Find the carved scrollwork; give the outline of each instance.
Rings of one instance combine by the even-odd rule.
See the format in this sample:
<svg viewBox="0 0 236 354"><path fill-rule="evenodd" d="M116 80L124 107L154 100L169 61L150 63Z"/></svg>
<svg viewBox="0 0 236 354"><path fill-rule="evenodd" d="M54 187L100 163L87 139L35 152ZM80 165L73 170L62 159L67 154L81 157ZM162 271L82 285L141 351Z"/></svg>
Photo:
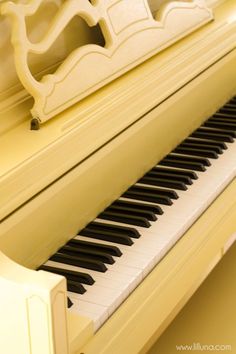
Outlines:
<svg viewBox="0 0 236 354"><path fill-rule="evenodd" d="M2 13L11 17L12 21L12 42L15 52L15 63L18 75L26 90L34 97L35 103L31 112L34 118L40 123L46 121L107 83L194 30L209 21L213 18L212 12L207 7L204 0L182 1L170 1L153 16L147 0L66 0L61 6L49 25L46 33L38 43L32 43L28 38L26 26L26 18L35 14L44 0L33 0L27 4L17 4L9 2L2 5ZM105 47L95 44L85 45L74 50L57 69L55 73L43 76L40 81L36 80L30 70L28 62L28 54L41 55L47 52L68 24L76 16L82 17L89 27L99 25L105 40Z"/></svg>

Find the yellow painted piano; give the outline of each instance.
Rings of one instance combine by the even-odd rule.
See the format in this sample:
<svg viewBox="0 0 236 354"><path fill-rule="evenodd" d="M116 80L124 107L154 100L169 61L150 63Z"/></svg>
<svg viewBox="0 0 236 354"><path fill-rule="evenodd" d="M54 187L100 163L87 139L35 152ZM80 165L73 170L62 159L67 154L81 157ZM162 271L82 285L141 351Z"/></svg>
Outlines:
<svg viewBox="0 0 236 354"><path fill-rule="evenodd" d="M180 1L136 0L24 0L16 2L0 1L0 308L0 349L2 354L129 354L146 353L236 239L236 0L196 0Z"/></svg>

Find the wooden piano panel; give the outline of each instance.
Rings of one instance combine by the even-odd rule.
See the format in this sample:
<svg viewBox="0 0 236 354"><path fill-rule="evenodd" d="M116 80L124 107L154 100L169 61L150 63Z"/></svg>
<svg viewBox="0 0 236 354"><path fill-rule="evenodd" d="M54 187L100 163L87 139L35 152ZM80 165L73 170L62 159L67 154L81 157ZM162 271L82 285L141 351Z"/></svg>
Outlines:
<svg viewBox="0 0 236 354"><path fill-rule="evenodd" d="M176 346L185 345L197 349L202 347L202 351L208 348L208 352L213 349L212 345L216 346L215 350L220 349L225 351L232 352L236 345L235 331L236 325L236 309L235 305L236 291L236 242L227 252L218 264L177 316L168 327L152 347L148 354L155 354L159 353L172 354L176 354L181 350Z"/></svg>

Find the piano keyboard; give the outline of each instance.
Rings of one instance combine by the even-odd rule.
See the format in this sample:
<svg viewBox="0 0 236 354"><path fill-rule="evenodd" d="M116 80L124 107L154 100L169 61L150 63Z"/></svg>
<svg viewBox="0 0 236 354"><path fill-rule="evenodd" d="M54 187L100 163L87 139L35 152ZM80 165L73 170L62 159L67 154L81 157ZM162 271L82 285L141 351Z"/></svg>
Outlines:
<svg viewBox="0 0 236 354"><path fill-rule="evenodd" d="M186 231L236 175L236 98L233 98L222 108L195 131L136 183L127 190L119 199L114 202L95 219L91 222L46 262L39 269L63 275L67 278L68 294L68 304L69 310L92 319L96 331L100 327L174 245Z"/></svg>

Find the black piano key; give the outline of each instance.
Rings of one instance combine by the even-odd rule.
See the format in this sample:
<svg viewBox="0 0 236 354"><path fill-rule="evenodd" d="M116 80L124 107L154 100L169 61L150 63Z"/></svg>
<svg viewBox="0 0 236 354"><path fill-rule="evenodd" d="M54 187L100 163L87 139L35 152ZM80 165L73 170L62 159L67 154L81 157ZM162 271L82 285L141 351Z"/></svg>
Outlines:
<svg viewBox="0 0 236 354"><path fill-rule="evenodd" d="M69 280L71 280L89 285L95 284L94 283L95 281L94 280L89 274L65 269L53 267L51 266L43 265L39 267L39 270L42 270L57 274L61 275L65 277Z"/></svg>
<svg viewBox="0 0 236 354"><path fill-rule="evenodd" d="M185 139L183 143L192 143L197 144L201 146L203 145L210 146L216 146L222 150L226 150L227 149L227 145L224 142L220 141L210 140L206 139L190 138L192 137Z"/></svg>
<svg viewBox="0 0 236 354"><path fill-rule="evenodd" d="M91 229L104 231L109 232L113 232L116 234L120 234L131 237L132 238L139 238L141 235L136 229L131 227L118 225L115 225L111 223L103 223L96 221L91 221L86 228L88 227Z"/></svg>
<svg viewBox="0 0 236 354"><path fill-rule="evenodd" d="M132 239L128 236L126 236L114 233L115 232L95 231L96 230L83 229L80 233L79 235L81 236L85 236L93 239L97 239L105 241L112 242L117 244L121 244L129 246L131 246L133 243Z"/></svg>
<svg viewBox="0 0 236 354"><path fill-rule="evenodd" d="M68 291L80 294L84 294L86 291L86 290L83 285L79 283L74 281L68 280L67 283L67 289Z"/></svg>
<svg viewBox="0 0 236 354"><path fill-rule="evenodd" d="M196 149L197 150L205 149L208 150L215 152L217 154L221 154L223 153L222 148L216 145L213 145L201 142L201 144L194 143L188 142L184 142L180 144L179 147L192 148Z"/></svg>
<svg viewBox="0 0 236 354"><path fill-rule="evenodd" d="M125 207L135 209L137 210L148 211L155 214L160 215L164 214L163 213L163 211L160 206L148 204L142 202L138 202L126 200L116 200L112 205Z"/></svg>
<svg viewBox="0 0 236 354"><path fill-rule="evenodd" d="M173 203L169 197L154 193L138 190L129 189L121 196L126 197L132 199L140 200L154 203L166 205L172 205Z"/></svg>
<svg viewBox="0 0 236 354"><path fill-rule="evenodd" d="M205 166L210 166L211 164L209 160L207 158L195 156L185 156L182 154L171 153L167 155L168 160L169 159L178 160L183 161L192 162L196 163L194 162L200 163Z"/></svg>
<svg viewBox="0 0 236 354"><path fill-rule="evenodd" d="M220 129L207 127L201 126L201 127L196 130L196 131L209 133L212 134L221 134L226 136L232 138L236 137L236 132L227 130L225 129ZM233 143L233 140L232 141Z"/></svg>
<svg viewBox="0 0 236 354"><path fill-rule="evenodd" d="M95 261L90 259L86 259L78 257L76 257L66 254L57 253L52 256L51 256L50 260L62 263L76 266L88 269L95 270L100 272L104 272L108 269L107 268L103 263L99 261Z"/></svg>
<svg viewBox="0 0 236 354"><path fill-rule="evenodd" d="M218 158L218 156L216 152L206 149L196 149L191 147L187 147L179 146L172 152L177 153L184 154L188 155L199 156L216 159Z"/></svg>
<svg viewBox="0 0 236 354"><path fill-rule="evenodd" d="M235 117L230 115L226 117L216 116L213 115L210 119L209 117L209 121L222 122L226 122L235 124L236 123L236 119Z"/></svg>
<svg viewBox="0 0 236 354"><path fill-rule="evenodd" d="M236 117L236 106L229 105L224 107L223 107L218 111L212 115L212 117L216 117L214 116L221 118L227 119L228 118L233 118L235 121Z"/></svg>
<svg viewBox="0 0 236 354"><path fill-rule="evenodd" d="M213 116L207 120L211 122L215 122L217 123L219 122L236 125L236 115L234 118L234 116L229 114L225 117Z"/></svg>
<svg viewBox="0 0 236 354"><path fill-rule="evenodd" d="M122 235L111 231L109 232L98 230L91 230L90 228L86 228L82 230L81 229L80 235L95 239L98 239L115 243L120 244L131 246L133 243L132 239L128 236Z"/></svg>
<svg viewBox="0 0 236 354"><path fill-rule="evenodd" d="M217 113L222 113L231 114L231 113L236 116L236 106L234 105L229 104L227 105L226 105L220 109L219 110Z"/></svg>
<svg viewBox="0 0 236 354"><path fill-rule="evenodd" d="M148 220L152 221L156 221L157 219L156 214L150 211L144 210L142 210L137 208L133 208L129 206L120 206L112 204L111 206L106 209L106 211L112 211L126 213L129 215L131 215L145 218Z"/></svg>
<svg viewBox="0 0 236 354"><path fill-rule="evenodd" d="M171 168L159 166L158 165L154 167L153 168L151 171L158 172L160 174L164 174L166 173L174 175L177 174L182 176L186 176L194 180L198 179L198 178L197 174L193 171L186 170L175 168Z"/></svg>
<svg viewBox="0 0 236 354"><path fill-rule="evenodd" d="M193 183L191 178L190 177L186 175L181 175L177 173L179 172L173 173L161 173L153 169L149 171L144 177L151 177L160 179L165 180L167 180L175 182L181 182L185 185L190 185Z"/></svg>
<svg viewBox="0 0 236 354"><path fill-rule="evenodd" d="M209 127L213 127L213 128L229 130L236 131L236 124L225 122L218 122L214 120L209 120L204 123L204 126Z"/></svg>
<svg viewBox="0 0 236 354"><path fill-rule="evenodd" d="M182 182L169 179L156 178L153 176L149 176L147 173L147 175L140 179L138 182L139 183L154 185L159 186L176 189L179 190L187 190L187 186Z"/></svg>
<svg viewBox="0 0 236 354"><path fill-rule="evenodd" d="M217 118L221 118L225 119L226 118L230 118L230 119L234 118L235 121L236 117L236 112L231 112L233 111L225 113L221 112L219 112L215 113L212 117Z"/></svg>
<svg viewBox="0 0 236 354"><path fill-rule="evenodd" d="M146 186L134 185L130 188L130 190L137 191L142 191L144 192L157 194L163 196L169 197L171 199L178 199L178 195L176 191L170 189L166 189L157 187Z"/></svg>
<svg viewBox="0 0 236 354"><path fill-rule="evenodd" d="M101 219L107 220L124 223L127 224L139 226L149 228L151 225L147 219L142 217L132 216L134 215L128 215L124 213L112 211L105 211L98 215L98 217Z"/></svg>
<svg viewBox="0 0 236 354"><path fill-rule="evenodd" d="M133 243L132 239L128 236L120 235L113 232L98 231L92 230L90 232L89 228L88 230L83 229L81 233L80 231L80 236L85 236L94 239L106 241L111 242L122 245L131 246L133 245Z"/></svg>
<svg viewBox="0 0 236 354"><path fill-rule="evenodd" d="M191 170L196 171L202 171L202 172L206 171L206 169L203 164L197 162L193 162L183 161L172 159L165 158L158 163L161 165L173 167L182 168Z"/></svg>
<svg viewBox="0 0 236 354"><path fill-rule="evenodd" d="M232 143L234 141L232 137L224 134L219 133L215 133L203 131L196 131L192 133L191 136L194 137L205 139L214 140L225 142L229 142Z"/></svg>
<svg viewBox="0 0 236 354"><path fill-rule="evenodd" d="M67 307L70 308L73 306L73 302L71 301L69 297L67 297Z"/></svg>
<svg viewBox="0 0 236 354"><path fill-rule="evenodd" d="M121 250L116 246L112 246L103 244L99 244L95 242L82 241L82 240L75 239L71 239L67 244L67 245L76 246L80 248L81 249L91 249L99 251L104 252L113 256L120 257L122 254Z"/></svg>
<svg viewBox="0 0 236 354"><path fill-rule="evenodd" d="M97 251L98 250L81 249L75 246L65 245L64 247L60 248L58 252L61 253L71 255L76 257L85 258L85 259L89 258L96 261L100 261L104 263L110 264L114 264L116 262L115 261L112 256L103 252Z"/></svg>

